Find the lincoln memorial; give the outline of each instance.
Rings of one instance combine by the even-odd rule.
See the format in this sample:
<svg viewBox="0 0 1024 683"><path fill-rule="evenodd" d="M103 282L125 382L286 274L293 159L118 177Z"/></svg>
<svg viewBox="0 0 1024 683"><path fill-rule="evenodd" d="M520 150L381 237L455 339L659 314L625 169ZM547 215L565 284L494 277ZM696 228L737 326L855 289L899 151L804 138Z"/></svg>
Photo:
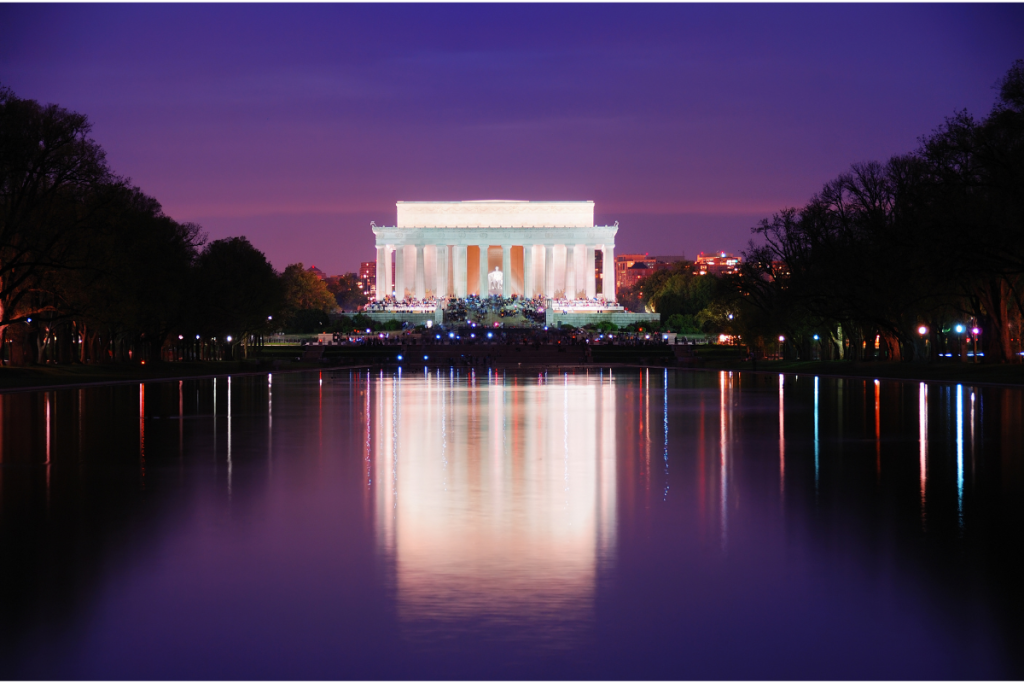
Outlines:
<svg viewBox="0 0 1024 683"><path fill-rule="evenodd" d="M479 201L398 201L396 226L371 226L376 238L377 279L376 296L378 301L393 295L396 301L442 299L446 297L464 298L470 295L556 299L599 299L615 302L614 251L618 225L594 226L594 201L525 201L487 200ZM595 269L595 252L603 252L603 292L598 293Z"/></svg>

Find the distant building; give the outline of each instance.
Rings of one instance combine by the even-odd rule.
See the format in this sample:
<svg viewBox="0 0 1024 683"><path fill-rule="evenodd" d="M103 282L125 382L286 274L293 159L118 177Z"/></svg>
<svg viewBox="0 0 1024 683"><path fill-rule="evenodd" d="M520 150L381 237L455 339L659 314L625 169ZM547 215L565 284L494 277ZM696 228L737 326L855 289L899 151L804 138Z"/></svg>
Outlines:
<svg viewBox="0 0 1024 683"><path fill-rule="evenodd" d="M361 262L357 280L357 285L362 293L370 300L376 299L376 261L370 261L368 262Z"/></svg>
<svg viewBox="0 0 1024 683"><path fill-rule="evenodd" d="M658 264L656 261L635 261L633 265L623 271L619 272L618 285L619 289L628 288L632 288L641 280L656 272Z"/></svg>
<svg viewBox="0 0 1024 683"><path fill-rule="evenodd" d="M615 256L616 289L620 290L624 287L632 286L637 280L650 274L655 270L656 259L646 254L624 254ZM642 264L639 269L633 269L637 263Z"/></svg>
<svg viewBox="0 0 1024 683"><path fill-rule="evenodd" d="M700 275L712 274L713 275L721 275L734 273L738 272L742 262L742 257L722 251L711 254L700 253L694 263L694 273Z"/></svg>
<svg viewBox="0 0 1024 683"><path fill-rule="evenodd" d="M322 280L326 278L326 274L322 270L318 268L314 265L311 265L308 271L316 275L320 279Z"/></svg>

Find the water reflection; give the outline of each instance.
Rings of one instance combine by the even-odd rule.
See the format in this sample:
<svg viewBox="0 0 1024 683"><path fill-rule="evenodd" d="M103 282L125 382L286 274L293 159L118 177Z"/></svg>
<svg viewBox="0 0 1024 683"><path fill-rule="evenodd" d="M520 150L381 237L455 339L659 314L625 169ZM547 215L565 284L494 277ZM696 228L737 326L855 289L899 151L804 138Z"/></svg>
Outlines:
<svg viewBox="0 0 1024 683"><path fill-rule="evenodd" d="M928 449L928 386L922 381L919 385L918 410L918 417L919 433L918 437L919 445L920 496L920 510L922 526L926 525L926 496Z"/></svg>
<svg viewBox="0 0 1024 683"><path fill-rule="evenodd" d="M400 375L379 378L372 389L379 397L369 421L374 425L372 467L383 474L372 487L378 545L393 564L399 613L404 622L430 622L450 629L457 624L543 624L520 636L559 647L566 643L551 640L552 633L585 623L592 613L597 567L614 550L616 509L615 386L593 377L564 374L559 392L524 379L491 372L479 383L437 373L420 380L403 379ZM430 629L417 632L429 638Z"/></svg>
<svg viewBox="0 0 1024 683"><path fill-rule="evenodd" d="M1024 630L1018 547L1024 535L1020 504L1023 407L1020 390L753 374L601 369L524 374L416 367L400 372L368 371L266 375L0 395L0 674L8 678L496 678L855 678L1020 677L1024 659L1012 645Z"/></svg>

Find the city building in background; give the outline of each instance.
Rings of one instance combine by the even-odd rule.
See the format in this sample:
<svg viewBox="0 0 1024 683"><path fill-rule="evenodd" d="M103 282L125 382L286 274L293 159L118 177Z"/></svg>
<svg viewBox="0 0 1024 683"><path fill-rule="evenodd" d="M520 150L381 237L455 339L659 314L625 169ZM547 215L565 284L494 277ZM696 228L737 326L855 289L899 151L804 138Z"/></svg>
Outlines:
<svg viewBox="0 0 1024 683"><path fill-rule="evenodd" d="M624 287L632 286L636 281L645 277L654 271L656 260L646 254L624 254L616 256L615 261L616 289L620 290Z"/></svg>
<svg viewBox="0 0 1024 683"><path fill-rule="evenodd" d="M307 270L315 275L320 279L323 280L327 277L325 272L313 265Z"/></svg>
<svg viewBox="0 0 1024 683"><path fill-rule="evenodd" d="M742 263L742 257L722 251L711 254L700 253L694 263L694 273L701 275L711 274L712 275L720 275L737 273Z"/></svg>
<svg viewBox="0 0 1024 683"><path fill-rule="evenodd" d="M370 261L366 262L361 262L358 274L358 281L357 285L362 293L370 300L374 300L376 296L376 272L377 266L376 261Z"/></svg>

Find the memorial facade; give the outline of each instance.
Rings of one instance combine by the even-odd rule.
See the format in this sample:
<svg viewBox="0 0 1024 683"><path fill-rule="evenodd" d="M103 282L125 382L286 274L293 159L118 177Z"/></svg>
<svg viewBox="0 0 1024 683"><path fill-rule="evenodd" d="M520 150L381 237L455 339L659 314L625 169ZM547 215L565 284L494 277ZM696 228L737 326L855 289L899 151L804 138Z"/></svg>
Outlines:
<svg viewBox="0 0 1024 683"><path fill-rule="evenodd" d="M399 301L482 295L583 299L601 298L615 302L614 271L602 278L606 292L596 292L595 253L603 253L602 264L614 264L615 237L619 225L595 226L593 201L522 201L488 200L480 201L422 202L398 201L396 226L371 226L376 238L376 301L392 295Z"/></svg>

